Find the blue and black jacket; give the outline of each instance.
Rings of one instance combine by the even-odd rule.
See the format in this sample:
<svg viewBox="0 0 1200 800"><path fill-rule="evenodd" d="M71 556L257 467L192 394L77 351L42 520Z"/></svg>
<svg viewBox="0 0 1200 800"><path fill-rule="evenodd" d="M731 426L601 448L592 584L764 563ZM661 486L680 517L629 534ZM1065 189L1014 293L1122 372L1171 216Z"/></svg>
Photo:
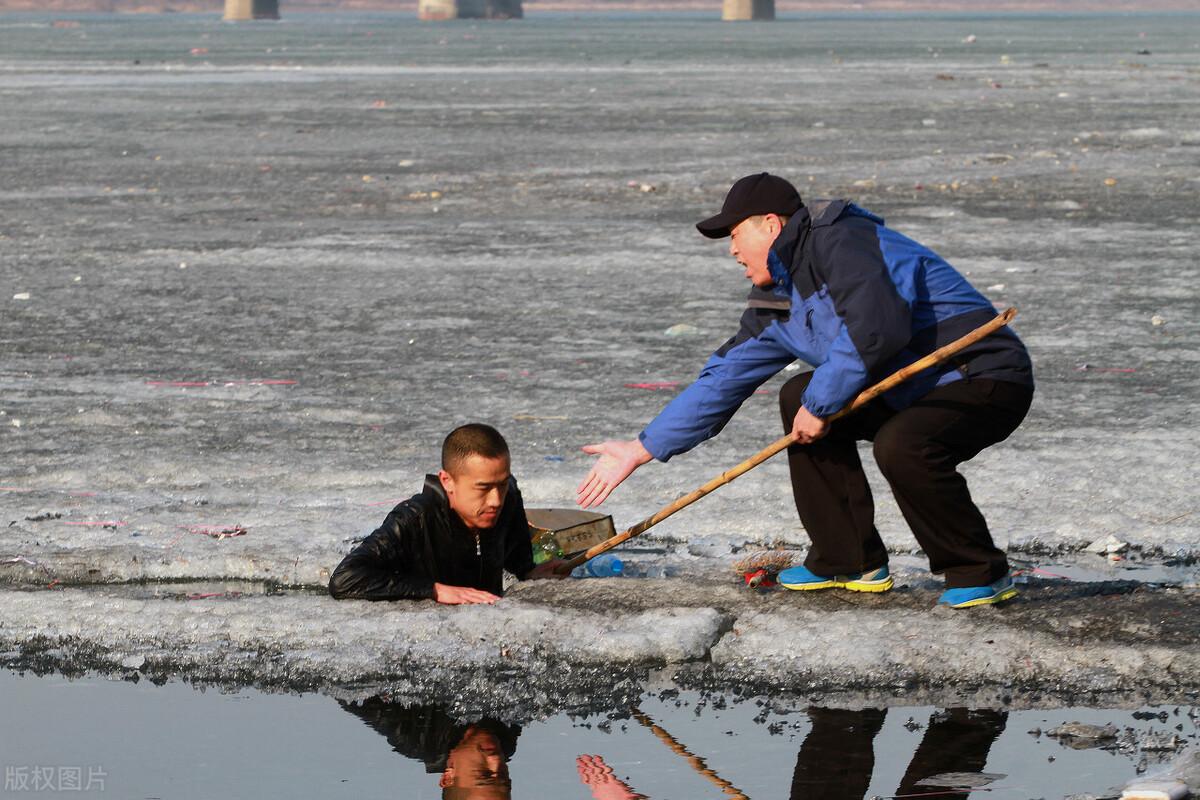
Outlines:
<svg viewBox="0 0 1200 800"><path fill-rule="evenodd" d="M822 201L795 213L773 244L767 263L775 285L752 291L737 334L714 352L696 380L669 403L638 437L651 455L662 462L716 435L758 386L798 358L815 367L802 405L817 417L827 417L845 407L862 389L982 325L997 314L992 304L943 258L920 244L886 227L883 219L845 200ZM892 408L903 409L938 385L966 378L983 378L1033 385L1032 364L1023 344L1011 330L1005 327L959 353L952 361L926 371L882 396Z"/></svg>

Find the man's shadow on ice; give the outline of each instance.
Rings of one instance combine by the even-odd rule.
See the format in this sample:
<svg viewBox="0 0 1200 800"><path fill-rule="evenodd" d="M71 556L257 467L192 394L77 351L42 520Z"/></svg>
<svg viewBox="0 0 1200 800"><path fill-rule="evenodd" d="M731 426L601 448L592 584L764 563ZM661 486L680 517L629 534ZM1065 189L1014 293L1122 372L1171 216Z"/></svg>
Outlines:
<svg viewBox="0 0 1200 800"><path fill-rule="evenodd" d="M427 773L437 775L444 800L511 800L512 790L508 764L514 753L521 728L488 718L468 723L456 721L441 708L434 706L405 707L374 697L358 703L338 702L342 707L384 736L395 752L407 758L422 762Z"/></svg>

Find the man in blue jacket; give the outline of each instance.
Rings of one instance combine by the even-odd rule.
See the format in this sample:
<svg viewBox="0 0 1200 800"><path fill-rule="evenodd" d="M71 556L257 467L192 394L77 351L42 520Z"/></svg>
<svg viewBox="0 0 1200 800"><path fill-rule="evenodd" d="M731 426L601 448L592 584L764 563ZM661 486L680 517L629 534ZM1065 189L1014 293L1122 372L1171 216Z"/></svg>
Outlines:
<svg viewBox="0 0 1200 800"><path fill-rule="evenodd" d="M707 238L731 238L730 251L754 286L738 333L715 352L694 382L666 406L635 440L588 445L583 450L601 456L578 488L577 502L585 508L597 505L635 469L653 459L664 462L715 435L760 384L799 358L815 368L786 382L779 392L784 428L796 438L788 454L795 505L812 543L804 565L781 572L780 582L792 590L839 588L880 593L892 588L886 549L873 522L873 502L855 443L873 440L875 458L934 573L944 574L947 588L939 602L958 608L1001 602L1015 596L1005 555L995 544L956 466L1011 435L1027 413L1033 394L1032 364L1022 342L1006 327L964 350L950 363L928 370L832 425L826 419L850 403L861 390L995 317L994 306L938 254L888 228L879 217L845 200L822 201L808 208L790 182L764 172L739 179L730 190L720 213L696 225Z"/></svg>

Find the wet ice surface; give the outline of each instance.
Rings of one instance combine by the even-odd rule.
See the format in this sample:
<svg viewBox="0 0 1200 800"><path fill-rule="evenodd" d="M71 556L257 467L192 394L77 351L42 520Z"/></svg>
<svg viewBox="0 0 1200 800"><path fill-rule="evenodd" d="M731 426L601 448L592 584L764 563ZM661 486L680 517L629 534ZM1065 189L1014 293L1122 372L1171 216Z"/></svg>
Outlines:
<svg viewBox="0 0 1200 800"><path fill-rule="evenodd" d="M1195 648L1198 598L1193 590L1148 588L1135 582L1079 583L1049 582L1025 585L1021 602L968 614L934 606L936 590L929 581L879 596L777 591L758 593L724 582L671 579L592 579L520 584L495 606L452 608L433 604L336 601L319 592L280 591L258 594L209 585L187 595L175 590L152 594L143 586L15 590L1 593L0 663L45 670L90 668L115 673L135 670L156 680L182 676L222 684L315 689L341 697L358 698L383 691L405 699L448 704L460 712L526 715L566 708L585 709L627 697L656 674L683 687L735 687L800 700L813 694L855 692L876 698L937 703L998 703L1018 707L1086 702L1125 705L1147 702L1187 702L1195 696L1200 657Z"/></svg>
<svg viewBox="0 0 1200 800"><path fill-rule="evenodd" d="M517 718L463 718L433 706L406 706L378 696L350 703L321 696L196 689L173 681L164 685L0 673L8 711L0 721L5 761L15 781L32 767L76 767L114 796L193 798L253 794L259 797L442 797L438 784L451 753L458 769L464 752L457 749L471 723L489 731L506 759L513 797L587 798L595 796L580 775L599 785L604 765L629 789L655 800L727 796L780 797L843 800L945 790L949 787L986 787L991 798L1059 797L1084 791L1100 797L1141 773L1151 774L1178 759L1198 735L1195 706L1014 711L982 708L786 706L760 696L657 689L591 713ZM1068 723L1118 731L1112 740L1064 742L1045 733Z"/></svg>
<svg viewBox="0 0 1200 800"><path fill-rule="evenodd" d="M1043 569L1110 534L1172 573L1152 580L1194 587L1200 532L1195 496L1197 381L1197 124L1188 102L1200 79L1194 16L784 21L772 26L724 26L694 19L529 19L518 25L419 25L403 16L297 17L277 26L225 26L208 16L87 18L80 29L52 29L48 18L14 17L0 28L0 142L0 290L0 579L28 586L139 580L235 579L312 589L395 502L417 491L447 429L471 419L493 422L507 435L527 504L566 507L588 464L580 444L635 434L674 392L625 386L691 381L708 353L734 331L747 286L723 250L690 227L716 206L732 178L765 168L792 177L806 196L850 196L945 255L997 304L1020 307L1016 327L1033 352L1040 387L1029 419L1013 437L964 468L999 543ZM503 618L530 649L541 630L554 654L579 646L582 662L657 665L706 653L738 679L781 680L743 670L752 660L721 625L747 610L690 601L675 642L649 635L695 579L731 584L730 561L767 544L803 547L782 460L768 463L654 529L634 573L682 584L623 584L647 617L587 623L605 636L546 626L555 604L505 611L337 606L312 594L185 600L77 590L3 594L0 633L18 649L40 634L84 635L82 649L126 657L142 646L203 672L275 676L268 653L292 654L311 673L367 679L379 660L322 651L326 620L343 619L365 648L379 645L366 620L411 621L395 650L450 669L455 659L422 643L442 626L458 626L473 664L500 658L490 625ZM752 397L717 440L633 477L605 507L624 528L771 442L780 434L773 392L786 373ZM1070 689L1112 688L1132 677L1176 688L1187 681L1186 635L1158 644L1149 610L1142 631L1113 645L1115 661L1088 675L1069 649L1112 633L1098 623L1036 657ZM923 632L937 592L876 470L867 467L877 490L877 522L914 601L837 619ZM800 616L755 609L746 635L793 676L809 676L791 650L833 602L790 599ZM1012 679L1017 668L973 654L958 667L981 681ZM1193 589L1149 595L1171 613L1187 611ZM981 623L935 617L950 641ZM195 622L191 643L172 652L174 627ZM1021 647L1045 642L1017 630ZM884 678L907 680L903 662ZM1143 643L1162 658L1140 659Z"/></svg>

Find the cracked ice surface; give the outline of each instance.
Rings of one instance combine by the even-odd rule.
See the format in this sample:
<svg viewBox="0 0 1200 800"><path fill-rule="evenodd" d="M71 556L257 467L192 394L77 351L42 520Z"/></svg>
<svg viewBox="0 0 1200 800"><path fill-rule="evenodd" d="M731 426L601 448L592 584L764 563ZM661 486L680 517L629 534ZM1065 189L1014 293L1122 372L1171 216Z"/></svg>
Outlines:
<svg viewBox="0 0 1200 800"><path fill-rule="evenodd" d="M458 702L468 702L471 691L478 692L477 702L510 703L538 692L538 676L576 674L581 681L593 670L610 686L624 670L652 668L705 657L727 621L715 608L660 607L618 616L583 610L567 610L509 600L496 606L444 607L429 603L369 603L365 601L339 601L309 593L216 600L143 600L91 590L73 590L51 593L5 591L0 602L0 650L27 650L59 665L189 674L193 679L281 686L351 686L403 679L413 693L454 686Z"/></svg>
<svg viewBox="0 0 1200 800"><path fill-rule="evenodd" d="M1028 705L1089 695L1164 701L1195 695L1200 658L1195 651L1197 600L1195 592L1144 588L1134 584L1026 584L1021 601L1005 608L960 612L933 607L937 590L922 585L879 596L777 591L759 595L724 582L612 579L521 584L496 606L448 608L433 604L339 601L311 592L151 597L135 587L89 587L47 591L0 591L0 663L37 669L93 670L163 679L182 674L196 681L322 691L349 697L379 692L451 702L463 710L507 708L523 712L589 706L628 691L658 672L679 685L739 687L786 699L814 692L867 692L877 697L921 695L937 705L972 700Z"/></svg>
<svg viewBox="0 0 1200 800"><path fill-rule="evenodd" d="M973 20L980 44L961 48L960 22L892 20L884 27L834 20L746 29L690 21L482 26L470 39L434 45L426 27L374 19L419 68L345 46L346 27L298 17L285 26L305 60L302 71L266 55L275 27L244 29L208 21L96 20L69 46L50 27L0 30L0 88L20 112L0 116L0 244L0 582L33 585L231 577L317 589L347 551L436 465L440 440L453 425L481 418L506 433L527 504L566 507L590 462L577 448L595 439L632 437L674 393L627 388L626 384L690 382L709 353L735 331L747 286L720 245L694 232L736 177L767 168L795 179L805 197L849 196L942 253L996 303L1020 308L1015 327L1032 351L1039 387L1031 415L1013 437L963 467L998 542L1018 552L1078 550L1108 534L1162 557L1200 555L1196 420L1200 414L1200 275L1194 110L1179 99L1196 86L1200 60L1186 24L1133 16L1094 21L1100 34L1082 46L1074 21ZM2 595L6 638L68 631L102 653L122 651L125 639L165 651L176 624L198 671L229 660L231 673L365 675L392 655L452 663L426 636L446 628L471 662L503 667L497 643L477 640L497 624L522 648L598 659L669 661L702 650L718 623L713 611L606 621L595 614L552 626L544 610L458 609L342 606L284 595L191 607L71 592ZM627 583L621 591L673 605L697 574L724 570L738 548L803 543L782 459L775 459L655 528L643 541L668 548L681 580L658 590ZM748 401L718 438L666 465L647 465L605 505L622 528L774 441L780 431L773 393L786 373ZM833 646L835 634L780 616L747 618L746 639L807 674L769 625ZM899 561L917 546L872 465L880 532ZM927 647L980 676L1019 678L1020 668L963 646L950 653L931 638ZM201 28L217 61L131 65L130 51L186 53ZM1032 662L1086 685L1075 638ZM714 652L724 669L747 671L755 650L727 636ZM1137 67L1127 57L1149 35L1156 57ZM1034 653L1043 640L1009 631L1001 640ZM193 530L237 526L247 534L219 540ZM373 628L381 614L405 629L393 640ZM938 618L937 629L958 637L966 621ZM344 643L357 661L324 650L329 641ZM921 636L897 651L918 659ZM875 631L878 617L845 618ZM927 613L900 609L904 626Z"/></svg>
<svg viewBox="0 0 1200 800"><path fill-rule="evenodd" d="M737 618L734 635L724 637L711 653L714 666L729 679L761 680L764 657L769 654L774 679L797 683L825 683L834 674L841 685L864 688L916 684L942 686L991 684L1004 685L1071 685L1079 691L1122 691L1141 681L1163 683L1190 680L1200 666L1200 657L1173 647L1091 641L1085 646L1070 646L1054 635L1022 627L984 627L960 613L941 608L936 612L887 609L851 612L851 618L831 619L827 609L795 613L757 612Z"/></svg>
<svg viewBox="0 0 1200 800"><path fill-rule="evenodd" d="M14 157L3 160L0 346L0 562L0 580L27 582L236 577L318 587L355 538L372 529L395 500L417 491L447 429L470 418L494 422L509 438L528 503L565 507L589 464L578 446L601 438L633 436L674 393L625 388L629 382L688 382L736 325L747 286L720 245L699 238L691 224L715 207L732 178L764 167L795 178L805 196L850 196L945 255L997 304L1021 308L1015 326L1032 351L1040 387L1029 419L1013 437L963 468L1000 544L1029 551L1077 550L1110 533L1155 555L1200 555L1195 475L1200 352L1194 118L1179 98L1200 67L1186 28L1160 18L1098 20L1088 47L1069 23L986 21L971 48L951 21L873 25L816 20L802 32L820 47L799 46L788 26L743 31L679 21L654 26L655 68L646 67L638 25L610 20L568 30L536 20L433 47L419 26L375 20L423 65L419 70L346 49L336 27L297 17L287 28L315 53L296 71L231 36L271 36L198 21L219 60L130 67L128 49L189 41L197 29L97 20L72 48L36 29L7 31L5 87L22 108L0 122ZM710 556L746 543L802 543L782 460L770 462L654 529L649 540L705 539ZM771 442L779 433L773 381L749 400L720 437L671 463L643 468L606 505L623 528ZM877 472L870 466L884 541L898 554L916 546ZM214 541L186 528L247 526L246 537ZM1127 52L1154 40L1152 64L1130 64ZM407 109L403 123L372 101ZM729 53L719 69L696 54ZM752 157L743 120L755 119ZM703 73L704 95L687 86ZM664 335L681 323L696 333ZM845 63L828 70L830 49Z"/></svg>

